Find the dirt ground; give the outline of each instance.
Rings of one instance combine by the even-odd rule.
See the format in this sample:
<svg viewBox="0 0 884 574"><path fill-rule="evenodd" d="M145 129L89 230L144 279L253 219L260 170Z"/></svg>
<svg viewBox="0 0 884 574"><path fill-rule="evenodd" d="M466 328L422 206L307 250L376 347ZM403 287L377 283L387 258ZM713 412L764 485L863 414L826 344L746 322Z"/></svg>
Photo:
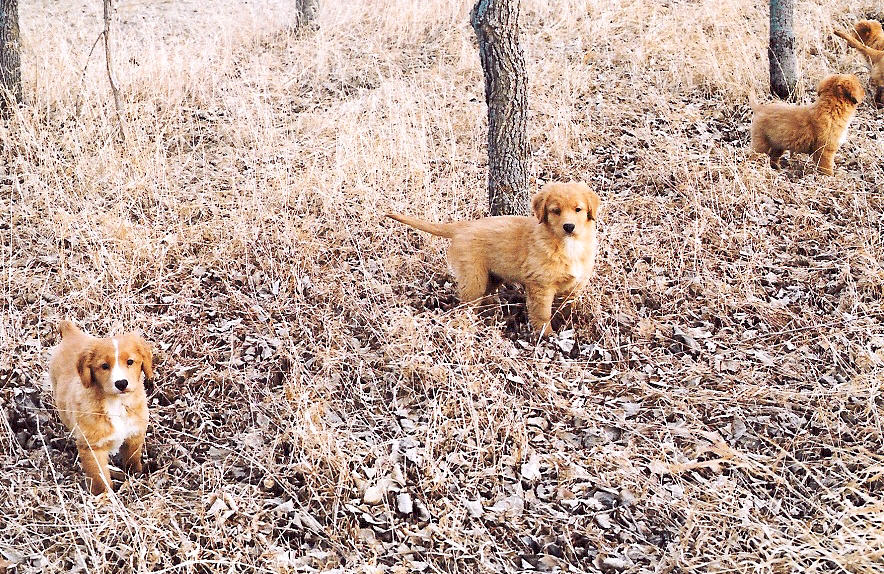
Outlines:
<svg viewBox="0 0 884 574"><path fill-rule="evenodd" d="M118 1L113 42L126 119L126 143L119 142L101 49L88 53L102 27L99 2L20 2L25 104L0 130L0 569L9 572L607 572L882 572L884 568L884 394L884 112L862 103L836 160L836 177L821 176L800 154L778 173L748 151L749 95L767 98L766 1L522 1L522 39L528 66L532 186L551 179L585 179L602 197L599 262L591 285L559 311L556 336L539 344L528 335L521 288L504 287L499 307L481 315L459 306L445 259L446 243L382 218L388 208L439 221L485 215L485 108L481 72L467 3L444 0L322 0L316 29L293 30L292 1ZM84 489L73 443L54 411L44 375L61 317L100 335L138 329L156 346L156 378L149 385L148 475L118 481L116 494L94 498ZM884 15L868 2L798 1L795 17L803 102L812 102L815 83L830 73L854 73L867 85L866 63L832 34L832 26Z"/></svg>

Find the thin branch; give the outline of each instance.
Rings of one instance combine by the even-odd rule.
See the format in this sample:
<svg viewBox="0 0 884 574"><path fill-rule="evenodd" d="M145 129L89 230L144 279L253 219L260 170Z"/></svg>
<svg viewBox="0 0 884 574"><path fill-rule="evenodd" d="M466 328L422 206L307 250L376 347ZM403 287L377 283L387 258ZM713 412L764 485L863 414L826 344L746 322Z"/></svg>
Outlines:
<svg viewBox="0 0 884 574"><path fill-rule="evenodd" d="M112 9L111 4L111 0L103 0L104 10L104 29L103 33L106 57L106 65L108 78L114 98L115 105L119 126L121 138L125 144L126 139L121 100L113 72L110 45L110 17Z"/></svg>
<svg viewBox="0 0 884 574"><path fill-rule="evenodd" d="M80 98L81 98L85 89L85 79L89 63L90 60L95 48L104 35L104 30L98 34L86 58L80 81L81 85L81 90L78 96L75 106L76 111L75 115L78 116L82 113L81 102Z"/></svg>

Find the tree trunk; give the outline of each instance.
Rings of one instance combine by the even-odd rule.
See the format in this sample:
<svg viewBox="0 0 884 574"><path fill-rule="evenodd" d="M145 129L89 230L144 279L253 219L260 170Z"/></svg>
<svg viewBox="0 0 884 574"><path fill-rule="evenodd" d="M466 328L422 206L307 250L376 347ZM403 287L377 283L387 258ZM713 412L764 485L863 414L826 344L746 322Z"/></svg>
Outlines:
<svg viewBox="0 0 884 574"><path fill-rule="evenodd" d="M793 8L794 0L770 0L770 27L768 52L770 71L770 84L771 92L782 99L794 99L797 82L795 48L795 38L793 30Z"/></svg>
<svg viewBox="0 0 884 574"><path fill-rule="evenodd" d="M484 74L486 103L488 108L488 193L491 215L529 214L528 173L528 143L526 133L527 95L527 78L523 53L520 45L518 24L519 0L479 0L471 11L471 22L478 39L480 58Z"/></svg>
<svg viewBox="0 0 884 574"><path fill-rule="evenodd" d="M307 26L312 27L317 16L319 8L319 0L296 0L297 27L302 27Z"/></svg>
<svg viewBox="0 0 884 574"><path fill-rule="evenodd" d="M0 111L5 116L11 107L21 100L22 93L21 84L20 37L18 22L18 13L17 0L0 0Z"/></svg>

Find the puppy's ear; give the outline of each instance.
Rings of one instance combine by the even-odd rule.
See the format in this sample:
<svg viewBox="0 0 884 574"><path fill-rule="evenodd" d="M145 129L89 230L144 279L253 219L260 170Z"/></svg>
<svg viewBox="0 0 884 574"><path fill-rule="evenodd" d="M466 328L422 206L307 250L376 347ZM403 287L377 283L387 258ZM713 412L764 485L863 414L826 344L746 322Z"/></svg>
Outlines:
<svg viewBox="0 0 884 574"><path fill-rule="evenodd" d="M600 199L598 195L587 186L585 194L585 198L588 206L588 212L587 216L589 220L597 219L600 203Z"/></svg>
<svg viewBox="0 0 884 574"><path fill-rule="evenodd" d="M144 338L136 335L136 345L138 352L142 359L142 370L144 373L146 379L152 380L154 375L153 370L153 364L152 351L150 346Z"/></svg>
<svg viewBox="0 0 884 574"><path fill-rule="evenodd" d="M547 204L548 192L542 189L534 198L532 202L532 210L539 223L548 223L548 217L546 205Z"/></svg>
<svg viewBox="0 0 884 574"><path fill-rule="evenodd" d="M859 104L862 100L864 95L861 86L859 86L858 82L854 82L847 80L843 80L839 82L839 93L843 99L852 103L855 105Z"/></svg>
<svg viewBox="0 0 884 574"><path fill-rule="evenodd" d="M92 386L93 382L93 376L90 362L94 359L95 351L91 346L83 350L80 354L77 360L77 371L84 387L88 388Z"/></svg>

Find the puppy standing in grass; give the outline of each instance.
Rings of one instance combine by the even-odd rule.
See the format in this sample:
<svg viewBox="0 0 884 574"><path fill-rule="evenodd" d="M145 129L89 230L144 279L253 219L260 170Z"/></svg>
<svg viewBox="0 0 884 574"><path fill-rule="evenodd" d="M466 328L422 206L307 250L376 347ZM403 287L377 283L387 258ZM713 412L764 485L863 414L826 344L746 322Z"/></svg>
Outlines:
<svg viewBox="0 0 884 574"><path fill-rule="evenodd" d="M759 104L752 101L754 115L751 126L751 143L754 151L769 154L771 166L779 170L781 157L785 150L811 154L820 172L827 175L834 175L834 155L846 139L848 127L858 104L864 99L865 93L857 78L852 75L830 75L820 82L817 88L819 99L812 105L799 106L782 103Z"/></svg>
<svg viewBox="0 0 884 574"><path fill-rule="evenodd" d="M856 23L854 27L855 32L860 41L846 31L836 30L835 34L847 41L849 45L865 55L871 67L870 72L870 86L872 90L872 99L876 107L884 107L884 31L880 22L869 20L864 20Z"/></svg>
<svg viewBox="0 0 884 574"><path fill-rule="evenodd" d="M533 199L532 209L536 218L513 216L486 217L478 220L437 224L394 213L386 214L391 218L426 232L451 239L448 256L458 284L459 295L462 302L473 302L494 292L503 281L521 282L525 287L529 320L534 330L543 336L551 317L553 300L556 295L570 293L587 281L593 269L597 251L597 217L600 199L585 183L547 183Z"/></svg>
<svg viewBox="0 0 884 574"><path fill-rule="evenodd" d="M141 378L142 371L147 378L153 378L151 349L139 335L129 334L101 339L86 334L69 321L64 320L58 325L62 340L53 352L49 369L56 405L61 419L75 437L80 460L92 493L99 494L109 489L111 484L108 466L109 457L120 451L125 468L129 471L141 473L142 469L141 457L148 416L147 401Z"/></svg>

